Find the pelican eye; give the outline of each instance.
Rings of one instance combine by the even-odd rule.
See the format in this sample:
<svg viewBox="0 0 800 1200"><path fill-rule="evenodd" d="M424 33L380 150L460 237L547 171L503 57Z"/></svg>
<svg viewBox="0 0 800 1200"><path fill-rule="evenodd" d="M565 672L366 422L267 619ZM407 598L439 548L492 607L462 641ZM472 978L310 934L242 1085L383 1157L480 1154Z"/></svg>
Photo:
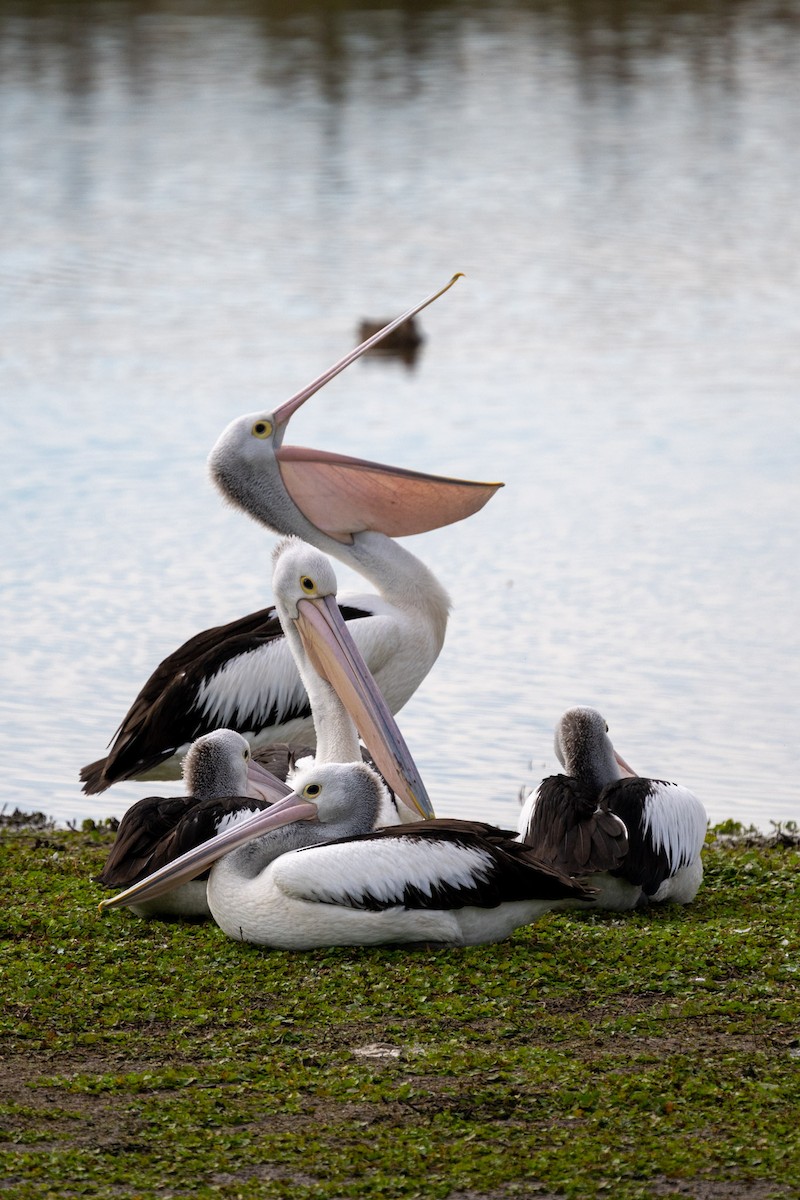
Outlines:
<svg viewBox="0 0 800 1200"><path fill-rule="evenodd" d="M261 439L265 439L271 436L273 429L272 423L269 420L263 419L255 422L251 431L254 436Z"/></svg>
<svg viewBox="0 0 800 1200"><path fill-rule="evenodd" d="M609 730L609 727L607 722L605 722L605 730L608 734Z"/></svg>
<svg viewBox="0 0 800 1200"><path fill-rule="evenodd" d="M249 746L244 748L242 752L244 761L248 761L251 755Z"/></svg>
<svg viewBox="0 0 800 1200"><path fill-rule="evenodd" d="M313 593L316 589L315 581L311 577L305 576L300 577L300 585L303 591L308 594Z"/></svg>
<svg viewBox="0 0 800 1200"><path fill-rule="evenodd" d="M306 786L303 793L305 797L310 798L318 796L322 790L320 785L317 783L311 783Z"/></svg>

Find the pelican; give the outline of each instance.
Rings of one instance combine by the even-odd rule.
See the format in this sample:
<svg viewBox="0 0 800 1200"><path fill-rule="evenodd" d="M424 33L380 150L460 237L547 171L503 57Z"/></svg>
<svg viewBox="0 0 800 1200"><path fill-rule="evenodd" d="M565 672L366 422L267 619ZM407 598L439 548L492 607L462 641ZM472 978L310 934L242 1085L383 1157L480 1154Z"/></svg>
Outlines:
<svg viewBox="0 0 800 1200"><path fill-rule="evenodd" d="M233 730L221 729L197 738L182 761L186 795L176 797L146 797L130 807L121 820L114 843L97 881L107 888L128 886L239 821L283 798L291 789L277 779L258 772L260 797L248 795L253 768L249 743ZM154 900L131 907L140 916L209 917L205 880L194 879Z"/></svg>
<svg viewBox="0 0 800 1200"><path fill-rule="evenodd" d="M273 552L273 589L284 635L311 703L316 739L315 764L362 763L360 733L376 767L392 791L393 821L433 817L433 807L408 747L351 633L351 626L342 619L337 603L337 583L334 569L324 554L294 536L280 541Z"/></svg>
<svg viewBox="0 0 800 1200"><path fill-rule="evenodd" d="M685 786L637 776L613 747L604 717L591 707L574 707L563 714L555 729L555 752L566 773L546 778L527 800L520 815L519 837L547 862L557 865L571 875L585 877L597 891L596 907L624 910L649 902L691 903L703 879L701 855L708 819L703 805Z"/></svg>
<svg viewBox="0 0 800 1200"><path fill-rule="evenodd" d="M310 700L316 731L316 763L362 763L359 730L392 791L383 790L381 804L374 817L381 825L433 815L431 803L407 746L338 610L335 573L324 555L294 538L286 538L276 546L273 557L273 585L282 627ZM235 731L219 730L195 740L183 761L188 796L168 799L150 797L138 802L124 815L114 845L98 881L107 887L131 885L231 825L284 798L292 789L252 762L249 743ZM192 880L154 900L131 906L139 915L209 916L204 881ZM261 801L245 797L253 785L264 795Z"/></svg>
<svg viewBox="0 0 800 1200"><path fill-rule="evenodd" d="M591 891L556 868L545 865L509 831L476 822L441 819L379 829L373 829L384 791L381 781L364 763L316 765L298 774L291 797L183 857L127 891L101 904L104 909L151 897L215 863L208 881L208 903L214 918L228 937L274 948L304 950L322 946L428 942L470 945L501 940L519 926L534 922L546 912L591 900Z"/></svg>
<svg viewBox="0 0 800 1200"><path fill-rule="evenodd" d="M259 412L238 418L222 433L209 458L210 475L225 499L277 534L295 535L361 573L377 591L343 599L343 614L393 714L405 704L431 668L443 645L450 606L449 596L426 565L392 539L445 526L479 511L501 485L447 479L282 443L290 417L331 379L450 287L458 275L449 284L361 344L273 412ZM183 754L196 737L221 725L241 731L255 750L280 742L296 745L313 744L314 733L309 706L273 606L198 634L165 659L150 676L119 727L107 756L81 769L84 793L95 794L124 779L175 778Z"/></svg>

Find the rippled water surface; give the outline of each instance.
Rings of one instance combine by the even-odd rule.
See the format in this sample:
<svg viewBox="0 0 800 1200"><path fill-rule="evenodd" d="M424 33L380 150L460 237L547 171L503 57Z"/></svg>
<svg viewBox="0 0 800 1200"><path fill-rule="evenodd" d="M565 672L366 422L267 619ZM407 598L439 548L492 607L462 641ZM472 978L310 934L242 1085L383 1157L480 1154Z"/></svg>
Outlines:
<svg viewBox="0 0 800 1200"><path fill-rule="evenodd" d="M555 769L551 728L564 707L589 702L604 711L619 749L639 771L685 782L703 798L714 821L730 817L762 825L798 817L800 265L800 4L746 3L313 4L0 3L0 312L3 475L3 803L69 820L118 814L154 785L124 785L94 800L80 795L77 769L100 753L155 662L191 634L268 602L270 537L222 504L205 476L205 458L221 429L238 414L278 403L355 343L359 319L392 317L462 270L467 276L422 317L426 343L413 369L391 359L360 362L317 397L293 420L291 440L441 473L505 480L506 486L476 518L409 542L451 589L455 610L442 658L400 719L440 812L514 821L519 786Z"/></svg>

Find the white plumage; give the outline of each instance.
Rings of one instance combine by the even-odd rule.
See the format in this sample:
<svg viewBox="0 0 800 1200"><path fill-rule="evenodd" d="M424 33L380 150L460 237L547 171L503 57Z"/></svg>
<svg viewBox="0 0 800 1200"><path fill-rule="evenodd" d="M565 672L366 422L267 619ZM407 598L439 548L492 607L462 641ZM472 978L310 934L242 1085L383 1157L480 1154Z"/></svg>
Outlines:
<svg viewBox="0 0 800 1200"><path fill-rule="evenodd" d="M275 875L287 895L320 903L339 904L357 908L371 907L380 908L403 904L406 892L412 887L429 900L437 888L467 889L486 884L494 863L486 850L443 841L416 841L407 837L402 843L402 858L398 854L398 843L394 841L352 841L316 848L311 861L302 849L287 857Z"/></svg>

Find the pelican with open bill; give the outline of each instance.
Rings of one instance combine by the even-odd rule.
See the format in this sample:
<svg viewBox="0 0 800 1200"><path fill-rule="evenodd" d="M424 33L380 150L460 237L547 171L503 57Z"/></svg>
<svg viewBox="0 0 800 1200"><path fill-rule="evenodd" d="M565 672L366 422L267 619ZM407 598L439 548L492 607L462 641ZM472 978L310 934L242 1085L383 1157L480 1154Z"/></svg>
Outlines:
<svg viewBox="0 0 800 1200"><path fill-rule="evenodd" d="M274 533L297 536L356 571L374 590L340 598L352 632L392 712L398 713L430 671L443 645L450 607L450 597L429 568L394 539L439 528L477 513L502 484L473 482L431 475L284 443L290 417L313 395L408 316L407 312L347 355L276 409L239 417L222 432L208 460L211 478L227 501ZM107 756L81 769L84 791L92 795L126 779L177 778L182 758L193 741L213 728L228 727L244 735L256 752L285 742L294 748L313 746L315 737L309 704L273 606L196 635L163 660L144 685L120 725ZM457 276L411 311L420 311L451 287Z"/></svg>

